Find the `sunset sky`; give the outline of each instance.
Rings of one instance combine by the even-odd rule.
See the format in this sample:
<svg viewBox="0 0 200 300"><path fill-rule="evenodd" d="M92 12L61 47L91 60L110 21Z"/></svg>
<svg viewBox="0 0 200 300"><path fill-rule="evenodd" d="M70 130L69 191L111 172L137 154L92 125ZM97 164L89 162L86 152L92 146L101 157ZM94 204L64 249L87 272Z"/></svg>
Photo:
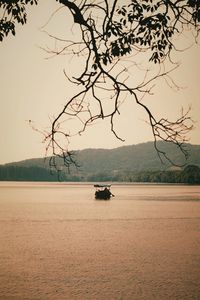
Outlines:
<svg viewBox="0 0 200 300"><path fill-rule="evenodd" d="M66 56L56 57L47 60L48 56L40 47L50 47L52 42L41 29L51 14L59 6L53 0L46 2L46 1L35 7L31 7L28 16L28 25L17 27L16 37L8 36L0 46L0 100L1 106L0 113L1 143L0 164L36 157L41 157L45 155L45 146L42 142L43 137L29 126L29 119L39 129L50 128L50 120L60 111L68 98L76 90L69 90L69 85L63 73L63 69L69 70L72 65ZM186 109L192 105L191 115L195 122L195 128L190 135L190 142L194 144L200 144L200 84L199 79L200 61L199 57L200 51L200 45L194 45L193 47L177 54L177 58L182 64L171 76L182 89L173 92L161 79L154 90L154 95L146 96L145 100L156 115L167 116L173 120L179 115L182 107ZM124 143L116 139L110 131L108 122L99 122L82 135L71 140L70 149L97 148L112 148L127 145L140 143L153 140L151 130L145 121L146 114L129 99L121 106L121 114L116 126L120 136L125 139ZM72 20L66 9L59 12L49 23L47 30L66 38L70 35L76 34L76 26L71 26ZM75 63L74 68L79 69L79 65ZM188 45L192 44L188 40Z"/></svg>

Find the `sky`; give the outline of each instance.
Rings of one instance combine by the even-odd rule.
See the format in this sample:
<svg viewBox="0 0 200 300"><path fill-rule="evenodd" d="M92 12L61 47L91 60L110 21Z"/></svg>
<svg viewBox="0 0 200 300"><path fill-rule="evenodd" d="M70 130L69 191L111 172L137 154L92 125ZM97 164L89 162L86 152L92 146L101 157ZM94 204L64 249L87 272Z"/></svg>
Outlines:
<svg viewBox="0 0 200 300"><path fill-rule="evenodd" d="M43 136L29 126L29 119L33 122L34 126L40 129L46 129L50 128L52 118L58 114L67 100L75 91L71 89L63 73L63 67L69 72L72 65L65 55L49 59L47 54L42 48L51 46L52 42L40 28L45 25L52 13L58 7L54 0L50 0L30 9L28 13L28 23L24 26L18 26L16 36L8 36L0 46L0 126L1 130L0 143L0 164L36 157L43 157L45 153L45 146L43 142ZM173 74L173 78L178 85L182 87L179 91L175 91L167 86L163 80L158 81L152 96L146 96L145 101L157 116L164 116L174 120L180 113L182 107L186 109L191 106L191 115L196 124L189 137L192 144L200 144L200 86L199 77L200 61L199 57L200 51L200 45L196 44L191 48L177 54L177 58L181 65ZM88 129L82 136L77 136L71 140L70 149L76 150L87 148L112 148L146 142L153 140L151 130L146 122L146 114L130 99L126 99L121 108L121 113L116 123L117 132L126 142L118 141L110 131L108 122L99 121ZM51 19L46 28L52 33L64 38L76 34L76 28L70 25L73 21L66 10L58 13L56 17ZM79 64L73 65L75 71L79 71Z"/></svg>

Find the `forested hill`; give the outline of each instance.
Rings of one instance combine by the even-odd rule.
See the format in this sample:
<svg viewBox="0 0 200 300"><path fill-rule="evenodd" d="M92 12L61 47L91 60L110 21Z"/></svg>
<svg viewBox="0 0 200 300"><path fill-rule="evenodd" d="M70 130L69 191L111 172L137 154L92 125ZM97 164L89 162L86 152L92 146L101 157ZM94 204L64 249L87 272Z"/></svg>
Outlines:
<svg viewBox="0 0 200 300"><path fill-rule="evenodd" d="M109 150L107 149L87 149L77 152L77 159L82 164L82 168L85 172L108 171L113 171L115 170L120 171L124 170L137 172L144 171L148 171L165 170L171 167L170 163L167 160L163 165L160 160L156 151L155 150L153 142L148 142L135 145L121 147ZM170 159L175 163L179 165L185 165L183 164L191 165L191 164L195 165L200 166L200 145L195 145L187 144L189 156L188 160L186 162L182 153L176 148L169 144L160 143L160 148L164 150L167 154Z"/></svg>
<svg viewBox="0 0 200 300"><path fill-rule="evenodd" d="M65 180L91 180L95 178L100 181L102 179L97 175L102 174L106 175L105 179L110 175L147 172L151 171L152 172L173 169L169 162L162 164L155 150L153 142L146 142L148 143L136 144L138 145L125 146L113 149L89 149L81 150L76 152L76 159L81 166L78 171L72 169L71 174L68 174L66 170L63 179ZM18 162L11 163L0 166L0 180L57 180L57 175L51 176L49 171L48 158L45 162L43 158L37 159L30 159ZM200 145L196 145L186 144L189 153L189 157L186 165L195 165L200 167ZM182 164L185 162L182 154L175 148L168 144L161 143L158 145L166 151L171 160L178 164Z"/></svg>

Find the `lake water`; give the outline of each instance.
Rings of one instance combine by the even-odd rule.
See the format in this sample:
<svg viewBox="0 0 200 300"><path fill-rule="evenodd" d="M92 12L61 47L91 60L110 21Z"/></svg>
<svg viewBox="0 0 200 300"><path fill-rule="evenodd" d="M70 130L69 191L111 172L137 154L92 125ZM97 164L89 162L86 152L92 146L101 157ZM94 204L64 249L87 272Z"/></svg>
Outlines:
<svg viewBox="0 0 200 300"><path fill-rule="evenodd" d="M93 184L35 183L0 182L0 300L37 300L98 299L113 300L118 299L149 300L200 299L200 186L154 185L121 185L113 184L112 191L116 196L109 201L95 201Z"/></svg>

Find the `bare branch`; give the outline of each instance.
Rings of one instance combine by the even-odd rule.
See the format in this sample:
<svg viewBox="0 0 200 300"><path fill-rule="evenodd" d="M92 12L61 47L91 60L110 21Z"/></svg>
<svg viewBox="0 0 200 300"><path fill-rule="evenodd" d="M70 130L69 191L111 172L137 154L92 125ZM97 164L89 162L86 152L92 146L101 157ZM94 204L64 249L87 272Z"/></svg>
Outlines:
<svg viewBox="0 0 200 300"><path fill-rule="evenodd" d="M151 127L155 148L161 160L166 160L174 164L163 149L159 147L158 141L164 141L176 145L187 159L188 154L183 144L188 140L188 133L193 129L193 122L189 115L190 108L174 121L164 118L158 119L142 100L147 94L151 94L154 86L159 78L164 78L168 84L178 90L180 88L169 75L180 65L171 60L171 51L179 51L174 42L174 38L183 34L184 30L192 29L196 34L195 39L199 34L200 10L200 2L182 0L172 1L168 0L150 1L129 1L125 4L118 0L114 0L112 3L106 0L92 1L85 0L79 1L58 0L71 12L75 24L79 27L82 38L78 41L60 39L49 34L49 36L62 44L60 49L49 51L54 55L65 54L84 57L84 68L71 78L64 69L65 77L73 84L79 87L78 92L72 97L68 99L63 109L52 122L51 132L46 135L47 146L55 156L63 159L65 165L69 167L71 163L75 163L74 157L68 149L70 138L77 134L81 134L90 126L100 119L109 119L111 131L118 140L125 141L115 130L115 116L120 114L120 105L128 95L146 112L148 123ZM66 123L62 123L62 118L76 120L79 125L75 133L70 133L70 129L65 127ZM142 67L140 56L144 61L148 55L147 67ZM66 140L67 146L62 146L58 136ZM133 76L141 72L141 76ZM54 157L51 162L54 166ZM66 43L64 47L62 42Z"/></svg>

